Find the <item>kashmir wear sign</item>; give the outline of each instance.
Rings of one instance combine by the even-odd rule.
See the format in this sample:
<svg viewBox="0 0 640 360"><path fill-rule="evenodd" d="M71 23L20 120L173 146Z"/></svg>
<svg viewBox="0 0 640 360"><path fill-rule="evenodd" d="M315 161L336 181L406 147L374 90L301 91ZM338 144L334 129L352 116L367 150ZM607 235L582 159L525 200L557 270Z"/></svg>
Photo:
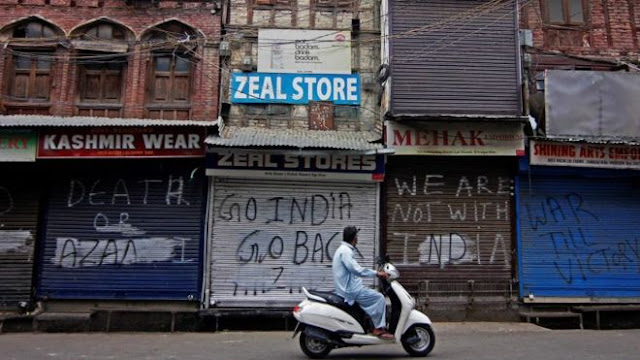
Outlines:
<svg viewBox="0 0 640 360"><path fill-rule="evenodd" d="M141 157L148 158L179 157L203 157L205 153L204 139L205 133L204 128L167 128L137 127L115 128L107 127L99 128L85 128L69 130L52 130L41 133L38 143L37 158L69 158L73 157L96 158L106 158Z"/></svg>
<svg viewBox="0 0 640 360"><path fill-rule="evenodd" d="M518 123L478 123L451 123L437 122L412 126L389 121L386 124L386 139L387 145L395 150L395 155L434 155L457 156L525 156L525 137L522 124Z"/></svg>
<svg viewBox="0 0 640 360"><path fill-rule="evenodd" d="M636 146L619 144L599 144L545 141L530 140L530 161L531 165L562 166L603 168L620 169L640 169L640 146Z"/></svg>
<svg viewBox="0 0 640 360"><path fill-rule="evenodd" d="M334 74L351 74L351 34L347 31L321 30L262 29L261 29L258 35L258 72L269 73L311 73Z"/></svg>
<svg viewBox="0 0 640 360"><path fill-rule="evenodd" d="M0 130L0 162L34 162L36 157L36 133L30 130Z"/></svg>

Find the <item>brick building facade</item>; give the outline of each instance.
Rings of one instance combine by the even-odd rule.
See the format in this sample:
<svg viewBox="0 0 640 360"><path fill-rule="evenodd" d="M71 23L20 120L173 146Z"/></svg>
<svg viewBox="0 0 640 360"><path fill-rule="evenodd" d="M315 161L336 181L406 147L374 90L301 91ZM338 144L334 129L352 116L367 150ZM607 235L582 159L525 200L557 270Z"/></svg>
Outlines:
<svg viewBox="0 0 640 360"><path fill-rule="evenodd" d="M640 2L634 0L580 1L558 0L535 0L522 5L520 21L524 42L523 53L525 97L532 118L527 156L521 160L516 191L519 201L518 269L519 291L528 320L539 311L561 310L551 316L573 317L580 320L580 326L598 327L607 320L607 311L637 311L640 300L640 285L629 266L636 266L640 261L637 254L628 253L638 241L626 239L638 229L626 215L637 212L637 196L640 165L637 156L639 139L637 98L640 94L639 55ZM556 217L556 210L562 211L563 205L556 206L551 204L560 198L579 199L582 209L590 209L589 219L577 216L572 219ZM605 257L596 259L594 252L606 253L615 249L623 261L610 261Z"/></svg>
<svg viewBox="0 0 640 360"><path fill-rule="evenodd" d="M3 70L0 76L4 95L0 107L5 114L35 114L69 116L80 115L131 118L147 118L212 120L217 118L217 111L219 63L218 50L220 22L216 2L186 2L64 1L1 1L0 40L4 43L0 65ZM29 75L22 69L16 73L16 62L10 62L12 53L20 55L25 67L30 54L41 55L40 71L33 70ZM161 68L177 53L178 69L175 62L167 64L171 69ZM102 92L89 91L99 82ZM39 34L34 33L37 26L45 27ZM48 84L52 87L50 92L44 91ZM40 93L33 93L37 83ZM19 78L19 73L25 73L24 79ZM159 74L153 72L154 66L158 69ZM152 61L159 58L162 64Z"/></svg>
<svg viewBox="0 0 640 360"><path fill-rule="evenodd" d="M101 301L115 301L109 309L139 309L149 317L149 302L155 302L159 311L182 309L194 316L201 303L206 191L204 137L217 131L219 100L221 2L215 1L128 1L44 0L40 1L0 1L0 137L8 144L22 144L21 148L0 151L1 193L0 234L0 310L32 310L38 302L51 312L89 313L103 310ZM111 191L119 186L123 201L95 198ZM78 203L61 201L76 193ZM168 323L176 321L173 312Z"/></svg>

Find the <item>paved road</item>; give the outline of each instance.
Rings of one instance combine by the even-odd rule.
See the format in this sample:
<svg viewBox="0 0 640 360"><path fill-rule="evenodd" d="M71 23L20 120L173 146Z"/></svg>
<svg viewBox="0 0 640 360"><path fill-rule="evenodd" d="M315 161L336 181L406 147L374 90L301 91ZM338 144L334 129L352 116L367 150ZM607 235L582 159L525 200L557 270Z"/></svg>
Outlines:
<svg viewBox="0 0 640 360"><path fill-rule="evenodd" d="M213 359L217 360L260 359L286 360L291 359L305 359L298 347L297 340L291 340L291 332L222 332L218 333L99 333L77 334L0 334L0 360L109 360L113 359L132 360L171 359L182 360ZM482 323L444 323L436 325L437 342L434 351L427 359L470 360L522 359L549 360L596 359L617 360L631 360L640 359L640 330L599 331L589 330L547 330L528 324ZM407 358L401 346L395 345L334 350L328 357L335 359L394 359Z"/></svg>

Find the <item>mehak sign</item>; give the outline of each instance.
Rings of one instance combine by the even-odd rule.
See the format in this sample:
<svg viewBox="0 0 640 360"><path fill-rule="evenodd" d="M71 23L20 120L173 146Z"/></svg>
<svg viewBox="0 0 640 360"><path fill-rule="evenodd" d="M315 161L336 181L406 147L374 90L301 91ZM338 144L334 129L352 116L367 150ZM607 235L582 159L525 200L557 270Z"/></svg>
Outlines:
<svg viewBox="0 0 640 360"><path fill-rule="evenodd" d="M394 149L396 155L441 155L480 156L484 155L499 156L523 156L525 152L523 125L519 123L484 124L466 123L458 123L454 124L439 122L410 126L389 121L386 125L386 138L387 146Z"/></svg>

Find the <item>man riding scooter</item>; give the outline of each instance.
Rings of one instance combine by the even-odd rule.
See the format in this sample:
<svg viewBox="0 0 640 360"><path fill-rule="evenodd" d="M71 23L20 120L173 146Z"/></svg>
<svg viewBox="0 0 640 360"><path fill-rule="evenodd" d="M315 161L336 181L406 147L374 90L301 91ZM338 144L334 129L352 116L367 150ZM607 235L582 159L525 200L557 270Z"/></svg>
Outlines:
<svg viewBox="0 0 640 360"><path fill-rule="evenodd" d="M333 258L332 267L336 294L344 298L345 302L351 305L355 302L367 313L372 320L375 328L372 334L381 338L389 340L395 337L386 330L386 306L384 296L378 292L364 286L361 277L373 277L378 276L386 279L389 275L382 270L377 271L370 269L366 269L359 265L355 258L356 245L358 241L357 234L359 230L354 226L346 226L343 231L343 241L336 251Z"/></svg>

